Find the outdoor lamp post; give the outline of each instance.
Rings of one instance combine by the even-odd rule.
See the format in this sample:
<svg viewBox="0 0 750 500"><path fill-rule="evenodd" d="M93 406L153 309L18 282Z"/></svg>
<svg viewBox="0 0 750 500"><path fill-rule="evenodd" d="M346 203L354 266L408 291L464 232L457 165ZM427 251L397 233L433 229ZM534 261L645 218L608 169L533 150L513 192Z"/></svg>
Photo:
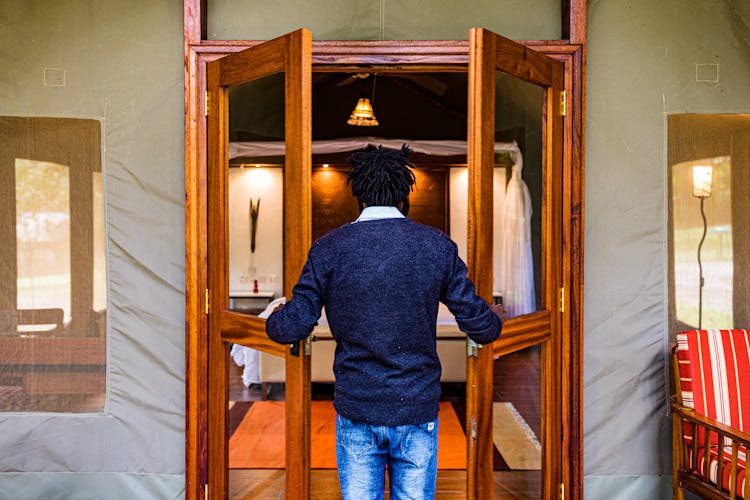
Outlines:
<svg viewBox="0 0 750 500"><path fill-rule="evenodd" d="M711 196L712 180L712 166L693 166L693 196L700 199L700 208L703 224L703 230L697 251L697 257L699 269L699 286L698 329L702 329L702 293L705 281L704 279L701 258L701 251L707 232L707 221L704 209L704 203L705 199Z"/></svg>

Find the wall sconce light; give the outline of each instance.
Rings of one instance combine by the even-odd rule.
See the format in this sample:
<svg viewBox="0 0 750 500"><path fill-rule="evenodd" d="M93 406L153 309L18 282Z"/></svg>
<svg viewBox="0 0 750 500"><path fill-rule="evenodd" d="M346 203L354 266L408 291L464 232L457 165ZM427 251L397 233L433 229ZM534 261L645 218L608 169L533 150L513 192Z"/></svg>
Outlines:
<svg viewBox="0 0 750 500"><path fill-rule="evenodd" d="M693 196L700 199L700 208L703 224L703 230L697 251L697 258L699 269L699 280L698 329L702 329L702 293L705 282L702 265L701 256L701 250L707 234L707 221L704 208L705 199L711 196L712 184L712 166L693 166Z"/></svg>
<svg viewBox="0 0 750 500"><path fill-rule="evenodd" d="M705 198L711 196L712 184L712 166L693 166L693 196L700 198Z"/></svg>

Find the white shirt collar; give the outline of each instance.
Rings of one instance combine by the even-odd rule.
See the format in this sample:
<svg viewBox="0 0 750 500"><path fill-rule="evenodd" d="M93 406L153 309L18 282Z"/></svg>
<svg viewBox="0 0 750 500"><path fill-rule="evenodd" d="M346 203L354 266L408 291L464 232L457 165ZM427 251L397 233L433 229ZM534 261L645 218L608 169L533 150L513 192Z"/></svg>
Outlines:
<svg viewBox="0 0 750 500"><path fill-rule="evenodd" d="M392 218L404 218L404 215L399 211L397 207L389 206L368 206L363 209L360 215L355 222L358 222Z"/></svg>

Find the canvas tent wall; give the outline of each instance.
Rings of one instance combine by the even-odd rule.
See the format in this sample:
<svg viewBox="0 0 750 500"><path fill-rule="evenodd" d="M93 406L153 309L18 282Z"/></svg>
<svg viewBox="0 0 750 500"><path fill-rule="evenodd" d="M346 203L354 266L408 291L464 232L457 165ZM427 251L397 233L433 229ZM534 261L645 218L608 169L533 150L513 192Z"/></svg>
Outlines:
<svg viewBox="0 0 750 500"><path fill-rule="evenodd" d="M124 3L109 0L69 2L6 0L0 10L0 115L87 117L103 120L110 302L108 413L98 416L0 414L0 497L23 498L90 496L100 498L180 498L184 493L184 235L182 19L181 4L165 0ZM670 485L669 440L666 397L665 155L665 112L748 112L747 91L750 69L747 3L740 0L669 0L665 2L601 0L590 2L587 121L584 440L586 498L668 498ZM559 38L560 1L478 2L469 10L457 2L390 1L339 1L334 8L304 10L295 3L215 1L210 2L209 37L263 39L303 26L312 29L315 39L464 38L469 25L482 25L515 39ZM695 82L695 63L720 63L720 80L714 84ZM44 87L43 68L66 68L66 87Z"/></svg>
<svg viewBox="0 0 750 500"><path fill-rule="evenodd" d="M666 131L667 115L675 113L747 113L750 108L747 90L750 84L750 12L747 2L722 0L657 2L604 0L590 3L587 82L586 223L584 350L584 458L586 498L671 498L671 433L668 399L667 351L668 347L666 250L667 234L667 156ZM720 78L715 82L697 82L696 64L718 64Z"/></svg>
<svg viewBox="0 0 750 500"><path fill-rule="evenodd" d="M185 416L184 343L184 235L182 19L180 5L169 1L125 3L110 1L36 2L4 1L0 13L0 114L12 116L85 118L101 123L101 144L105 191L108 276L107 389L104 411L85 414L0 412L0 498L181 498L184 494L184 420ZM55 68L59 80L44 82L45 68ZM10 263L2 262L3 282L16 278L5 274Z"/></svg>

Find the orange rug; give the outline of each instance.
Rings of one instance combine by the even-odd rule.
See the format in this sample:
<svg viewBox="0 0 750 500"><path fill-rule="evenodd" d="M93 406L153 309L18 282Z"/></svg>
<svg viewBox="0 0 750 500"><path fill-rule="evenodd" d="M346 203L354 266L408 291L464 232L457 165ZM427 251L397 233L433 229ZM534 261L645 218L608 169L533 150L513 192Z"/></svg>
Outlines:
<svg viewBox="0 0 750 500"><path fill-rule="evenodd" d="M231 436L229 442L229 467L235 469L273 468L278 469L285 467L285 403L281 401L257 401L252 404ZM311 469L336 469L335 444L335 411L331 401L311 401ZM457 416L450 402L440 402L438 446L438 469L466 469L466 437Z"/></svg>

